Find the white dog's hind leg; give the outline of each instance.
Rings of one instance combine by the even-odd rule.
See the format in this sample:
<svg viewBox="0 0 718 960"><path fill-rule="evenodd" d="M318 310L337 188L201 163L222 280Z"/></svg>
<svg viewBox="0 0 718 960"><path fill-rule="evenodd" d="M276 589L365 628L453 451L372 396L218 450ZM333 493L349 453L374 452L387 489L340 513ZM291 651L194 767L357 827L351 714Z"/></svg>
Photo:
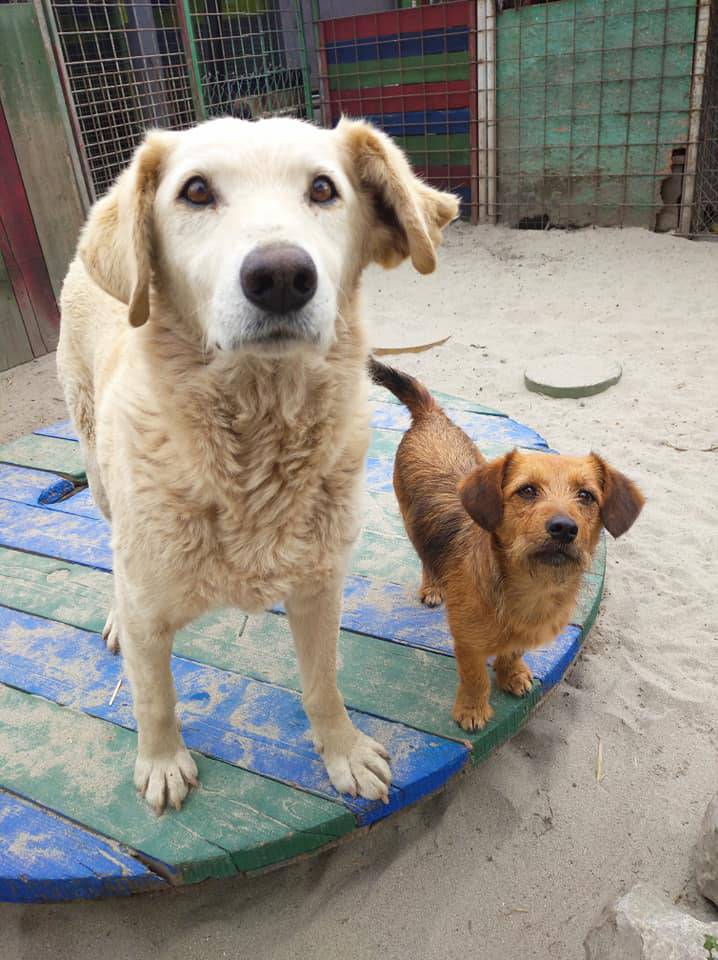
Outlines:
<svg viewBox="0 0 718 960"><path fill-rule="evenodd" d="M119 593L113 613L121 628L123 660L132 689L134 713L138 728L138 748L134 780L137 790L158 815L169 805L179 810L190 786L197 786L197 766L183 742L175 712L176 696L170 665L173 631L159 620L152 621L135 611Z"/></svg>
<svg viewBox="0 0 718 960"><path fill-rule="evenodd" d="M286 608L295 643L302 682L304 706L310 721L315 745L322 757L332 784L340 792L388 801L388 791L391 780L388 754L382 745L355 728L348 717L336 680L336 649L342 601L342 578L338 577L332 582L319 587L307 584L286 600Z"/></svg>

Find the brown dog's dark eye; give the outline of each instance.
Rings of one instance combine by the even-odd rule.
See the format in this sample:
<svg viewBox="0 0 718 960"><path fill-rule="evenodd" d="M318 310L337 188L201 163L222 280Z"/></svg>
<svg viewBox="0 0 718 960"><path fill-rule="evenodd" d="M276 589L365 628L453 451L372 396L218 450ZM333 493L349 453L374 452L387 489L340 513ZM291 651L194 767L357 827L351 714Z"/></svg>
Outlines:
<svg viewBox="0 0 718 960"><path fill-rule="evenodd" d="M335 199L338 195L336 188L331 179L325 176L318 176L312 182L309 195L312 202L319 204L326 204Z"/></svg>
<svg viewBox="0 0 718 960"><path fill-rule="evenodd" d="M585 489L581 489L578 493L578 498L583 504L587 504L595 502L595 497L590 491Z"/></svg>
<svg viewBox="0 0 718 960"><path fill-rule="evenodd" d="M183 188L180 196L189 203L196 206L206 206L214 202L214 196L208 184L202 177L197 176L190 179Z"/></svg>
<svg viewBox="0 0 718 960"><path fill-rule="evenodd" d="M538 495L538 488L533 485L525 485L516 491L517 494L524 499L529 500L535 499Z"/></svg>

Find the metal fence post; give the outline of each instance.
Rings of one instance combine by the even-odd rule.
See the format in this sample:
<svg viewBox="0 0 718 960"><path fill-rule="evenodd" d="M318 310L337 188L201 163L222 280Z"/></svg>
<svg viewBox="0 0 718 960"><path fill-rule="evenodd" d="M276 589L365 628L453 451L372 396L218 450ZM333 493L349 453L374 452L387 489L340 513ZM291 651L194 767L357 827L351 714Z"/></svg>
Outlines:
<svg viewBox="0 0 718 960"><path fill-rule="evenodd" d="M206 120L208 115L202 87L202 81L196 49L196 41L192 21L192 15L189 0L176 0L176 5L185 58L188 70L190 86L196 114L198 120Z"/></svg>

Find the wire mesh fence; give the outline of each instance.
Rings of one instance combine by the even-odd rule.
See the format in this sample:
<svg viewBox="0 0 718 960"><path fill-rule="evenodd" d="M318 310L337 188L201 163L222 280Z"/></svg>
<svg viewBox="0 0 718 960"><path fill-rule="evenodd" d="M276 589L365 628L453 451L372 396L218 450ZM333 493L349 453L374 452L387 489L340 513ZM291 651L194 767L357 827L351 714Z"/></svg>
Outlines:
<svg viewBox="0 0 718 960"><path fill-rule="evenodd" d="M52 11L55 29L95 193L102 194L126 164L147 128L155 126L179 128L191 125L195 120L195 112L175 3L170 0L131 2L104 0L80 3L69 0L52 0Z"/></svg>
<svg viewBox="0 0 718 960"><path fill-rule="evenodd" d="M688 145L697 142L690 129L697 0L351 0L43 0L49 10L94 193L105 191L149 126L185 127L203 118L226 115L249 119L272 115L304 117L332 126L342 114L369 118L397 139L422 177L459 195L464 215L474 221L533 228L597 225L639 225L666 231L678 227ZM718 0L714 0L695 182L693 232L710 232L718 204L717 113Z"/></svg>
<svg viewBox="0 0 718 960"><path fill-rule="evenodd" d="M194 0L191 14L197 74L205 111L208 116L231 115L245 120L274 115L312 118L313 114L311 84L304 33L304 17L300 3L275 4L238 0Z"/></svg>
<svg viewBox="0 0 718 960"><path fill-rule="evenodd" d="M697 149L695 191L694 191L691 232L695 236L718 239L718 0L712 0L707 42L705 69L703 80L701 119Z"/></svg>

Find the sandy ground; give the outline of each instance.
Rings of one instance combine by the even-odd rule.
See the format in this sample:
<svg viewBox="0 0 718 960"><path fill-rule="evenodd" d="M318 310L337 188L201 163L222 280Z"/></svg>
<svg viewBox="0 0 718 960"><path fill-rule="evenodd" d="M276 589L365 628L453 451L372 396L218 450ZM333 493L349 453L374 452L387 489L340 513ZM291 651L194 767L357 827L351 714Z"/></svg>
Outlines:
<svg viewBox="0 0 718 960"><path fill-rule="evenodd" d="M586 931L605 901L644 879L694 911L710 915L692 885L690 859L701 815L716 785L718 645L716 641L716 555L718 548L716 468L718 247L635 230L527 233L457 227L452 229L437 275L421 279L405 267L391 274L372 272L366 282L367 312L375 316L375 344L426 342L451 333L449 343L428 353L402 358L401 363L438 389L478 398L537 428L563 452L599 451L642 484L650 500L642 518L623 540L610 544L606 595L597 624L570 676L520 734L483 765L436 796L333 852L252 881L223 882L160 897L54 907L0 906L0 956L5 960L53 960L203 958L387 960L522 957L534 960L579 960ZM605 394L583 401L551 400L526 392L521 375L528 360L566 351L597 352L624 364L623 380ZM63 413L50 357L0 377L0 438L18 435ZM598 736L604 743L605 779L597 784L595 772Z"/></svg>

